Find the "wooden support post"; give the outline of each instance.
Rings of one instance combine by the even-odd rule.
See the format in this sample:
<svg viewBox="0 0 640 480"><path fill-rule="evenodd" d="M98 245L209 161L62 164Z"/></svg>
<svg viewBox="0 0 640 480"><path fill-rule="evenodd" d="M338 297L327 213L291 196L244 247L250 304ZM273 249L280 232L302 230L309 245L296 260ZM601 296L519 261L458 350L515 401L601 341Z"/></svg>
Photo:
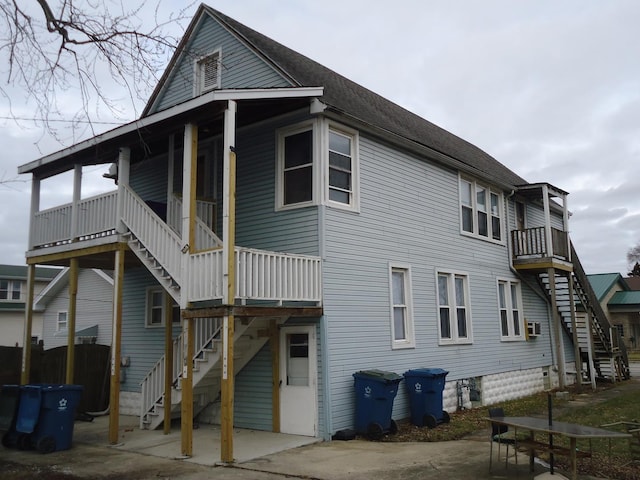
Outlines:
<svg viewBox="0 0 640 480"><path fill-rule="evenodd" d="M183 326L183 372L181 382L182 397L181 406L181 449L182 455L188 457L192 456L193 448L193 368L194 346L195 337L194 326L195 319L182 318Z"/></svg>
<svg viewBox="0 0 640 480"><path fill-rule="evenodd" d="M21 368L21 378L20 383L23 385L29 384L32 348L31 342L33 318L34 285L35 281L35 265L28 265L27 270L27 294L25 308L25 322L23 336L22 363Z"/></svg>
<svg viewBox="0 0 640 480"><path fill-rule="evenodd" d="M280 335L277 322L274 321L270 326L270 344L271 352L272 374L272 431L275 433L280 433L280 340Z"/></svg>
<svg viewBox="0 0 640 480"><path fill-rule="evenodd" d="M225 289L223 301L225 305L231 306L235 305L235 217L236 175L235 134L235 125L236 105L235 101L230 100L225 111L224 124L224 151L223 234L223 256ZM224 315L223 324L223 358L221 390L221 462L233 462L233 421L234 399L234 336L235 332L234 315Z"/></svg>
<svg viewBox="0 0 640 480"><path fill-rule="evenodd" d="M119 413L120 374L122 315L122 306L125 252L122 248L115 252L114 281L113 306L112 329L111 364L110 393L109 432L109 443L113 445L118 443Z"/></svg>
<svg viewBox="0 0 640 480"><path fill-rule="evenodd" d="M165 358L164 399L163 403L164 411L163 430L164 434L169 434L171 430L172 388L173 378L173 349L172 328L173 298L168 294L164 293L165 302L164 311L165 333Z"/></svg>
<svg viewBox="0 0 640 480"><path fill-rule="evenodd" d="M548 268L547 271L549 279L549 284L553 322L555 342L556 360L558 367L559 389L564 391L565 385L565 365L562 344L562 330L560 324L561 320L557 304L557 297L555 277L555 268Z"/></svg>
<svg viewBox="0 0 640 480"><path fill-rule="evenodd" d="M79 266L78 258L73 258L70 260L69 277L69 286L68 288L69 300L67 316L67 345L66 368L66 384L74 384L75 352L75 341L76 319L76 313Z"/></svg>

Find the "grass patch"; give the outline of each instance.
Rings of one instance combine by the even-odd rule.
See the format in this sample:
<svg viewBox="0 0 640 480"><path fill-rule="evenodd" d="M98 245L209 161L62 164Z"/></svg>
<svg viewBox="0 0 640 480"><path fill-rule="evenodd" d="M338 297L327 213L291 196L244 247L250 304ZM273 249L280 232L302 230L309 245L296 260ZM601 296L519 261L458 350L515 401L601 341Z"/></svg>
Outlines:
<svg viewBox="0 0 640 480"><path fill-rule="evenodd" d="M555 420L597 427L604 424L622 421L640 421L639 390L634 388L611 395L609 399L591 399L591 391L579 396L573 393L566 399L553 398L554 416ZM634 458L627 439L612 439L610 448L608 439L593 439L590 444L589 440L578 441L578 450L593 451L593 458L580 460L578 464L579 473L602 478L614 478L620 480L640 480L640 459ZM399 432L394 435L386 435L382 441L391 442L425 442L458 440L471 435L489 435L489 426L487 420L489 406L451 413L451 423L440 425L434 429L412 426L408 420L399 422ZM546 416L548 409L548 394L543 392L534 395L493 405L502 407L508 416ZM568 458L556 456L555 463L559 470L569 471ZM584 400L588 400L584 406L567 408L569 400ZM554 440L555 445L569 446L569 440L556 436ZM621 384L599 386L599 391L614 389ZM545 435L536 434L536 440L544 442L549 440ZM624 431L624 426L607 428L614 430Z"/></svg>

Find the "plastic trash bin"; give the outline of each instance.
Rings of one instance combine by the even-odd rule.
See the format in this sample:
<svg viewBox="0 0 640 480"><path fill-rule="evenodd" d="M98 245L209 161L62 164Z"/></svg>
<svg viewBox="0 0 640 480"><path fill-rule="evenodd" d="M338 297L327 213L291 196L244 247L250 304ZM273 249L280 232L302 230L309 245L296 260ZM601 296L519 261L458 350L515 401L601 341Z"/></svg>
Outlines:
<svg viewBox="0 0 640 480"><path fill-rule="evenodd" d="M18 447L23 449L34 447L42 453L49 453L54 451L65 450L71 447L76 409L80 401L83 387L79 385L57 385L28 385L21 387L20 399L15 428L18 435Z"/></svg>
<svg viewBox="0 0 640 480"><path fill-rule="evenodd" d="M410 404L411 420L412 424L421 427L425 425L430 428L434 428L439 424L444 423L448 423L450 420L449 414L443 410L443 394L445 383L445 377L449 372L439 368L425 368L421 369L415 369L405 372L404 377Z"/></svg>
<svg viewBox="0 0 640 480"><path fill-rule="evenodd" d="M0 391L0 434L2 437L2 445L8 448L12 446L17 439L17 434L15 430L15 422L20 396L20 385L3 385Z"/></svg>
<svg viewBox="0 0 640 480"><path fill-rule="evenodd" d="M379 439L386 433L396 433L398 429L396 423L392 418L393 402L398 390L398 384L402 380L402 376L392 372L377 370L367 370L353 373L356 398L355 419L355 427L356 433L365 435L372 439Z"/></svg>

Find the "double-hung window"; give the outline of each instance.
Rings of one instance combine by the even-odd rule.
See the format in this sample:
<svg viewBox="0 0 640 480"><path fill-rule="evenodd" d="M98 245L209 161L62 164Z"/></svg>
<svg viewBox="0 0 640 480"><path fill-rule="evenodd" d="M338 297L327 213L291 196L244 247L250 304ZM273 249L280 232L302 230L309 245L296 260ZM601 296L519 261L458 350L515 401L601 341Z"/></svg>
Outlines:
<svg viewBox="0 0 640 480"><path fill-rule="evenodd" d="M467 274L440 271L437 271L437 299L439 340L440 344L461 343L472 343L471 318L469 295L468 279Z"/></svg>
<svg viewBox="0 0 640 480"><path fill-rule="evenodd" d="M459 185L460 202L461 230L465 233L499 242L503 241L502 225L503 209L502 205L503 199L502 194L476 182L460 178Z"/></svg>
<svg viewBox="0 0 640 480"><path fill-rule="evenodd" d="M354 131L327 121L316 121L303 123L294 127L277 131L277 175L276 210L323 204L338 208L357 211L359 207L358 174L358 134Z"/></svg>
<svg viewBox="0 0 640 480"><path fill-rule="evenodd" d="M21 281L0 280L0 300L11 300L16 301L20 300L21 292Z"/></svg>
<svg viewBox="0 0 640 480"><path fill-rule="evenodd" d="M521 340L525 339L524 332L520 286L519 282L498 279L498 302L500 318L501 339L506 341L513 340Z"/></svg>
<svg viewBox="0 0 640 480"><path fill-rule="evenodd" d="M60 311L57 313L57 317L56 330L58 331L62 331L66 330L68 325L67 312L65 311Z"/></svg>
<svg viewBox="0 0 640 480"><path fill-rule="evenodd" d="M167 306L167 297L168 295L162 288L155 287L147 289L146 300L146 319L145 323L147 327L157 327L164 326L165 313ZM179 306L173 302L171 304L171 318L173 324L180 324L180 311Z"/></svg>
<svg viewBox="0 0 640 480"><path fill-rule="evenodd" d="M390 282L391 318L392 348L411 348L415 346L412 306L411 285L410 268L407 266L390 264L389 268Z"/></svg>

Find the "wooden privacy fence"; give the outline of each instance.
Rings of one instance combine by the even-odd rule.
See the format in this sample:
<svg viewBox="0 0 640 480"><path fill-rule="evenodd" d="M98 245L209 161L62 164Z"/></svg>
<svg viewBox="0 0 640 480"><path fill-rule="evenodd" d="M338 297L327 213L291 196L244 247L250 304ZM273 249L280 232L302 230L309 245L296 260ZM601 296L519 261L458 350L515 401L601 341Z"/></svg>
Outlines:
<svg viewBox="0 0 640 480"><path fill-rule="evenodd" d="M110 370L110 347L96 344L81 344L75 346L74 364L74 384L83 386L83 391L80 403L78 407L78 412L99 412L107 409L109 402ZM63 346L48 350L44 350L39 346L32 346L32 352L30 377L30 383L66 384L66 363L67 347ZM22 347L0 347L0 384L20 384Z"/></svg>

